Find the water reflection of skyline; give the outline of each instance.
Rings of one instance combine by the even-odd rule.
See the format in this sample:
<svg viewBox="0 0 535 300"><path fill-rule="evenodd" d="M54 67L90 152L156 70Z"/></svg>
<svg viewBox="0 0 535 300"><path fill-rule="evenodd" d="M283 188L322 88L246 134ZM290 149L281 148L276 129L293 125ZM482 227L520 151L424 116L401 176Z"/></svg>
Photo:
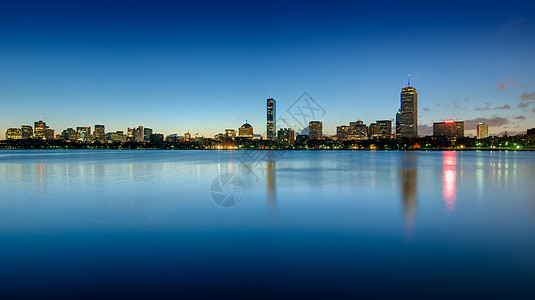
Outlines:
<svg viewBox="0 0 535 300"><path fill-rule="evenodd" d="M456 172L457 156L457 152L451 151L445 151L442 156L443 174L443 178L442 182L443 188L443 196L445 203L445 208L447 212L451 213L455 211L456 199L456 182L457 176Z"/></svg>
<svg viewBox="0 0 535 300"><path fill-rule="evenodd" d="M270 159L267 163L267 193L268 203L270 210L274 211L275 209L275 166L275 161Z"/></svg>
<svg viewBox="0 0 535 300"><path fill-rule="evenodd" d="M413 233L417 206L417 167L416 158L414 153L405 153L402 157L401 165L399 169L399 173L402 201L402 209L405 221L405 227L407 235L411 237Z"/></svg>

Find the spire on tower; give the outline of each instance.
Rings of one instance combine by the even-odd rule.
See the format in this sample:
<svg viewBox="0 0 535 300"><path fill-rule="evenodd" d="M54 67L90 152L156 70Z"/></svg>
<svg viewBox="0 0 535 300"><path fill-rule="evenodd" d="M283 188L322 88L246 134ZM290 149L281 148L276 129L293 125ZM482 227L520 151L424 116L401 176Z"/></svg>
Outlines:
<svg viewBox="0 0 535 300"><path fill-rule="evenodd" d="M408 74L408 87L412 86L410 84L410 74Z"/></svg>

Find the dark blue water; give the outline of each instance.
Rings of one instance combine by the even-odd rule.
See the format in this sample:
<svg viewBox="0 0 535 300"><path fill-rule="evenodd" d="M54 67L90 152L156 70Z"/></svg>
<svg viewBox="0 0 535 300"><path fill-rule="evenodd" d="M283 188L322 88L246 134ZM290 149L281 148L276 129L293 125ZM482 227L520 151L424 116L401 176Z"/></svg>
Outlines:
<svg viewBox="0 0 535 300"><path fill-rule="evenodd" d="M531 298L535 290L535 154L528 152L437 152L295 151L0 151L0 298L228 298L372 298Z"/></svg>

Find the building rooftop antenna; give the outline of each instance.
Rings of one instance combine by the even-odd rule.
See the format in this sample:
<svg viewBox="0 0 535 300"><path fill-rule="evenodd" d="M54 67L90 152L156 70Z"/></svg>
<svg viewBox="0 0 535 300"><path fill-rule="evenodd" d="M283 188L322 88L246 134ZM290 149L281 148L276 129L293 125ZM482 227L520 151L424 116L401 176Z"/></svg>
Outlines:
<svg viewBox="0 0 535 300"><path fill-rule="evenodd" d="M408 87L412 86L410 84L410 74L408 74Z"/></svg>

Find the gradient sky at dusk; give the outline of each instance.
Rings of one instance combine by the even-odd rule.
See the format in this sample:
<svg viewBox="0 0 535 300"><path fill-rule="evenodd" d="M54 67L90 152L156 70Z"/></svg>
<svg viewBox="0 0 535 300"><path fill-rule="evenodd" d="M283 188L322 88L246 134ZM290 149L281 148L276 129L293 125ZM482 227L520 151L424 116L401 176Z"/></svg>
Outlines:
<svg viewBox="0 0 535 300"><path fill-rule="evenodd" d="M334 134L336 126L359 120L369 123L379 119L393 119L399 107L401 88L406 85L408 72L419 93L419 121L422 126L446 119L466 120L469 130L479 121L490 123L492 135L508 130L514 134L535 126L535 1L372 1L362 2L338 1L261 1L233 2L191 1L187 2L142 1L3 1L0 5L0 96L1 102L0 139L8 128L33 123L41 118L59 133L67 127L105 124L107 132L142 125L164 134L191 132L211 136L228 128L237 128L248 119L257 133L265 133L266 97L276 98L279 117L306 90L325 110L324 133ZM421 128L420 135L430 134L429 128Z"/></svg>

